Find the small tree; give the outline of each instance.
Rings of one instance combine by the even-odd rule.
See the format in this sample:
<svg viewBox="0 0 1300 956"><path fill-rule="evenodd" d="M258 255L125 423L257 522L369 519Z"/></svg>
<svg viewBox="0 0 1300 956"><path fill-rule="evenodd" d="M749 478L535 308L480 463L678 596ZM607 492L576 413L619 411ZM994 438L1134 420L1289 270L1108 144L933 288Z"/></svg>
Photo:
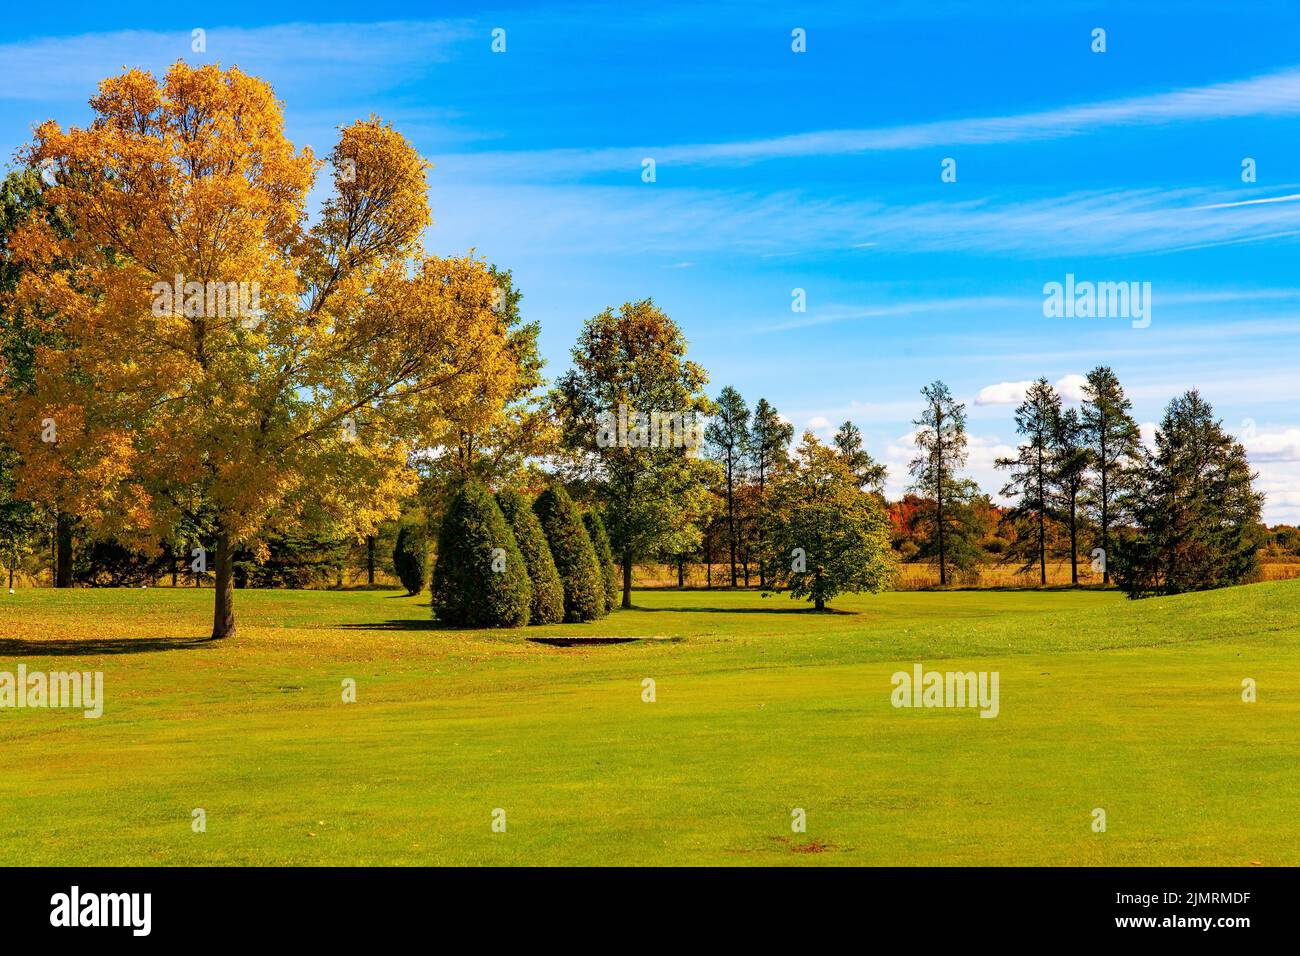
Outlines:
<svg viewBox="0 0 1300 956"><path fill-rule="evenodd" d="M403 524L398 532L392 557L393 571L411 596L421 594L427 582L428 565L427 556L427 540L424 527L414 524Z"/></svg>
<svg viewBox="0 0 1300 956"><path fill-rule="evenodd" d="M530 503L522 493L512 489L504 489L497 493L497 501L513 533L523 557L532 588L532 601L530 609L530 625L559 624L564 618L564 589L542 527Z"/></svg>
<svg viewBox="0 0 1300 956"><path fill-rule="evenodd" d="M504 516L490 493L479 483L467 482L453 497L445 512L440 531L432 584L434 613L439 621L455 626L476 627L519 627L528 624L532 592L523 556Z"/></svg>
<svg viewBox="0 0 1300 956"><path fill-rule="evenodd" d="M588 511L583 514L584 526L590 538L601 569L606 603L606 614L618 605L620 592L619 568L615 561L608 535L599 514L593 511Z"/></svg>
<svg viewBox="0 0 1300 956"><path fill-rule="evenodd" d="M604 585L596 553L576 508L565 489L557 484L543 491L533 505L539 519L563 586L566 622L581 622L595 620L604 614Z"/></svg>
<svg viewBox="0 0 1300 956"><path fill-rule="evenodd" d="M813 600L816 611L825 610L827 602L844 591L880 591L891 581L894 569L890 540L890 521L875 496L860 490L858 477L836 452L820 444L811 433L805 433L795 462L780 477L774 496L776 505L771 540L784 558L774 565L779 579L790 589L792 598Z"/></svg>

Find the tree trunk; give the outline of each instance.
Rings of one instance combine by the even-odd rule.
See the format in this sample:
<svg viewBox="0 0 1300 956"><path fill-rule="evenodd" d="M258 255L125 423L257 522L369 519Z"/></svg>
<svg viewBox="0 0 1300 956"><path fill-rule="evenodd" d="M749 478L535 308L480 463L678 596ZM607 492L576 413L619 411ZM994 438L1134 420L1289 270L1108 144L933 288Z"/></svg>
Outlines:
<svg viewBox="0 0 1300 956"><path fill-rule="evenodd" d="M73 586L73 538L72 517L61 511L56 514L56 588L69 588Z"/></svg>
<svg viewBox="0 0 1300 956"><path fill-rule="evenodd" d="M944 522L942 492L941 485L938 489L936 507L938 539L939 564L940 572L940 585L943 586L947 584L945 553Z"/></svg>
<svg viewBox="0 0 1300 956"><path fill-rule="evenodd" d="M233 546L228 533L224 527L218 527L216 548L215 579L214 623L212 637L217 639L234 637L236 632L233 603L234 599L233 576Z"/></svg>
<svg viewBox="0 0 1300 956"><path fill-rule="evenodd" d="M623 590L621 606L624 609L631 609L633 605L631 599L632 577L632 552L629 550L624 552L622 561L623 579Z"/></svg>
<svg viewBox="0 0 1300 956"><path fill-rule="evenodd" d="M706 589L712 589L712 565L711 556L706 552Z"/></svg>
<svg viewBox="0 0 1300 956"><path fill-rule="evenodd" d="M175 589L178 585L178 567L182 559L177 552L174 544L170 547L171 559L171 586Z"/></svg>
<svg viewBox="0 0 1300 956"><path fill-rule="evenodd" d="M734 500L731 465L729 461L727 468L727 515L731 587L735 588L737 584L737 573L736 566L737 562L736 533L735 535L733 504Z"/></svg>
<svg viewBox="0 0 1300 956"><path fill-rule="evenodd" d="M685 561L684 556L679 556L678 561L678 583L677 585L679 589L684 589L685 585L685 580L684 565Z"/></svg>
<svg viewBox="0 0 1300 956"><path fill-rule="evenodd" d="M1040 507L1039 518L1039 545L1040 567L1040 586L1046 586L1047 582L1045 564L1046 552L1045 529L1045 515Z"/></svg>
<svg viewBox="0 0 1300 956"><path fill-rule="evenodd" d="M1076 499L1072 498L1070 512L1071 569L1072 585L1077 586L1078 582L1077 549L1077 526Z"/></svg>
<svg viewBox="0 0 1300 956"><path fill-rule="evenodd" d="M375 583L375 555L376 539L374 535L367 536L367 564L368 584L372 587Z"/></svg>
<svg viewBox="0 0 1300 956"><path fill-rule="evenodd" d="M815 611L821 612L825 610L825 606L824 599L819 596L815 598Z"/></svg>
<svg viewBox="0 0 1300 956"><path fill-rule="evenodd" d="M1106 432L1106 421L1103 414L1099 430L1100 438L1100 465L1099 469L1101 482L1101 529L1103 572L1103 586L1110 583L1109 562L1110 564L1108 506L1108 474Z"/></svg>

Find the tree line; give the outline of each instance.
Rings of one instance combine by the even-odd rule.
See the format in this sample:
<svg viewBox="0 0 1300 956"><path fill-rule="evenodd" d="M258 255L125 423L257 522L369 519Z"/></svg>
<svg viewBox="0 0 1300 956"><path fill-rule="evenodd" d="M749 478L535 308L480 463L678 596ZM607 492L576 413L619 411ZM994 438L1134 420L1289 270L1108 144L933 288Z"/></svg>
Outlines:
<svg viewBox="0 0 1300 956"><path fill-rule="evenodd" d="M1082 406L1068 409L1045 379L1035 383L1014 415L1022 444L1003 462L1012 509L998 508L967 476L966 411L941 381L923 387L907 498L885 501L886 469L867 452L858 426L846 421L828 445L795 430L766 399L750 407L732 386L708 396L706 371L690 359L682 330L648 297L605 309L584 323L566 372L546 382L535 323L524 322L511 272L476 256L431 257L420 242L430 218L424 162L400 133L376 118L348 125L324 161L288 142L270 86L237 70L175 64L162 79L134 70L102 82L86 129L42 123L0 192L0 544L11 572L22 553L51 542L55 584L149 582L180 561L214 580L214 637L235 634L235 587L307 583L361 548L372 584L376 563L389 564L408 589L430 583L435 615L448 623L508 625L591 619L632 603L633 566L647 560L718 564L723 584L783 590L822 609L837 593L887 588L900 558L935 562L943 585L994 555L1046 574L1047 554L1065 541L1076 583L1081 555L1100 552L1105 575L1138 597L1245 581L1255 569L1261 503L1244 453L1195 390L1170 403L1150 451L1142 445L1118 379L1105 367L1090 372ZM236 282L256 286L255 308L242 315L212 289ZM323 169L334 187L314 222L307 217L305 196ZM162 309L153 291L160 283L181 291Z"/></svg>

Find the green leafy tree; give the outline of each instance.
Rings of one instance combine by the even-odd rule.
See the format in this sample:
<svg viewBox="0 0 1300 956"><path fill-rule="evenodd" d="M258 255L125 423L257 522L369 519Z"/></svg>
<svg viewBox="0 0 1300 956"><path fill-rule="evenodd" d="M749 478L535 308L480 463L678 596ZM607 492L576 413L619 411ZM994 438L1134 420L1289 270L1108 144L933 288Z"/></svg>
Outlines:
<svg viewBox="0 0 1300 956"><path fill-rule="evenodd" d="M556 624L564 620L564 589L542 527L528 499L516 489L503 489L497 493L497 501L512 530L523 557L532 587L532 601L530 611L530 625Z"/></svg>
<svg viewBox="0 0 1300 956"><path fill-rule="evenodd" d="M392 556L392 565L395 574L411 596L422 593L427 583L428 567L428 553L426 532L423 526L411 523L404 523L399 527Z"/></svg>
<svg viewBox="0 0 1300 956"><path fill-rule="evenodd" d="M589 510L584 512L582 518L596 554L602 575L607 613L618 605L620 593L618 567L613 554L609 538L602 519L597 512Z"/></svg>
<svg viewBox="0 0 1300 956"><path fill-rule="evenodd" d="M858 478L839 454L820 444L812 434L806 432L794 461L782 473L774 493L776 506L771 538L783 561L775 564L778 578L790 589L792 598L810 600L819 612L837 595L848 591L880 591L891 582L894 570L888 516L876 497L861 490Z"/></svg>
<svg viewBox="0 0 1300 956"><path fill-rule="evenodd" d="M766 588L768 581L768 570L771 560L765 539L765 530L769 522L768 503L768 489L773 477L788 461L788 450L793 437L793 425L781 418L777 410L765 398L760 398L753 412L749 445L752 472L756 489L756 521L757 551L759 558L760 586Z"/></svg>
<svg viewBox="0 0 1300 956"><path fill-rule="evenodd" d="M1103 563L1103 584L1111 581L1112 530L1123 517L1119 505L1124 497L1126 478L1144 458L1138 425L1130 414L1132 406L1113 371L1106 366L1099 366L1088 373L1083 389L1084 397L1081 412L1082 441L1089 451L1090 465L1085 478L1084 506L1096 522Z"/></svg>
<svg viewBox="0 0 1300 956"><path fill-rule="evenodd" d="M833 443L836 449L857 479L861 490L869 491L883 498L884 494L884 486L888 473L887 466L882 463L877 463L865 449L860 429L850 421L846 421L839 428L834 438Z"/></svg>
<svg viewBox="0 0 1300 956"><path fill-rule="evenodd" d="M728 386L722 389L715 403L716 409L705 431L705 441L723 473L731 584L733 588L737 585L738 524L736 510L736 486L743 479L749 440L749 428L750 412L740 393L734 387Z"/></svg>
<svg viewBox="0 0 1300 956"><path fill-rule="evenodd" d="M466 482L453 496L443 515L432 578L433 610L438 620L449 625L464 627L520 627L528 624L532 591L523 556L505 518L492 495L478 482Z"/></svg>
<svg viewBox="0 0 1300 956"><path fill-rule="evenodd" d="M908 467L914 483L911 488L923 497L914 525L925 536L917 556L938 560L941 587L949 582L948 566L967 572L979 563L982 553L978 545L982 525L972 503L979 493L975 483L959 474L967 462L966 405L956 402L944 382L935 381L921 390L927 403L920 419L914 421L917 453Z"/></svg>
<svg viewBox="0 0 1300 956"><path fill-rule="evenodd" d="M1194 389L1171 401L1155 436L1156 452L1149 456L1131 490L1131 511L1137 531L1118 542L1115 566L1117 582L1131 598L1204 590L1242 583L1258 572L1258 551L1263 542L1259 521L1264 497L1253 489L1254 478L1243 446L1224 430L1207 401Z"/></svg>
<svg viewBox="0 0 1300 956"><path fill-rule="evenodd" d="M604 585L597 555L576 507L565 489L555 483L540 493L533 506L546 537L564 591L564 620L571 623L595 620L605 613Z"/></svg>
<svg viewBox="0 0 1300 956"><path fill-rule="evenodd" d="M1024 544L1013 549L1010 554L1022 558L1022 571L1039 564L1040 584L1046 585L1046 558L1048 546L1048 526L1052 518L1052 505L1056 470L1055 445L1061 425L1061 398L1045 378L1041 378L1032 384L1015 413L1016 429L1025 439L1018 447L1017 458L997 458L996 467L1010 470L1010 478L1001 490L1002 495L1015 499L1016 503L1010 512L1010 518L1018 525L1032 528L1031 535L1021 539Z"/></svg>
<svg viewBox="0 0 1300 956"><path fill-rule="evenodd" d="M558 383L552 397L573 475L588 478L601 502L613 548L622 566L622 607L631 608L632 565L639 557L688 553L698 547L701 536L700 517L707 514L708 480L715 466L698 458L701 416L709 412L709 399L701 392L708 378L700 367L686 358L687 344L678 326L648 298L600 313L587 322L572 353L574 367Z"/></svg>

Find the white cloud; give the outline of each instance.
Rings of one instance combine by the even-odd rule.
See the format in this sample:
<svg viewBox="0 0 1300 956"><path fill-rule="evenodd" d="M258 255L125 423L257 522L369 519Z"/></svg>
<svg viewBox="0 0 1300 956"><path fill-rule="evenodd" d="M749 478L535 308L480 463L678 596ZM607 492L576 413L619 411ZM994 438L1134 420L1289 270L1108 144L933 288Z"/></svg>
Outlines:
<svg viewBox="0 0 1300 956"><path fill-rule="evenodd" d="M1274 462L1300 463L1300 428L1287 428L1279 431L1250 433L1243 429L1244 433L1238 436L1246 449L1252 464L1267 461Z"/></svg>
<svg viewBox="0 0 1300 956"><path fill-rule="evenodd" d="M1086 376L1076 373L1072 373L1064 376L1055 383L1055 389L1066 403L1078 403L1083 401L1085 397L1083 388L1087 381Z"/></svg>
<svg viewBox="0 0 1300 956"><path fill-rule="evenodd" d="M206 30L207 53L192 53L190 28L169 31L133 30L43 38L0 44L0 75L22 80L0 84L0 99L87 101L102 78L120 73L124 67L138 67L160 73L178 59L234 65L272 81L282 96L282 85L299 85L319 91L322 85L353 96L371 89L383 88L402 78L427 72L430 64L446 60L450 43L466 34L467 24L445 21L439 22L327 23L292 23L250 28L214 26Z"/></svg>
<svg viewBox="0 0 1300 956"><path fill-rule="evenodd" d="M1017 382L1003 382L981 388L975 399L975 405L1006 405L1019 404L1024 398L1026 392L1034 382L1026 380Z"/></svg>
<svg viewBox="0 0 1300 956"><path fill-rule="evenodd" d="M1074 136L1101 129L1256 116L1288 116L1300 114L1300 69L1291 68L1251 78L1149 95L1107 100L1028 113L938 121L889 127L827 130L734 142L594 148L570 148L477 154L485 170L528 178L548 178L637 169L643 156L652 156L660 166L738 166L778 159L841 156L875 152L1043 140Z"/></svg>
<svg viewBox="0 0 1300 956"><path fill-rule="evenodd" d="M810 197L796 192L762 193L713 189L646 190L632 186L476 184L464 181L472 157L436 157L431 184L438 236L449 236L456 249L471 245L513 258L562 255L661 256L668 261L697 261L706 254L761 258L771 252L810 254L841 251L849 244L869 239L889 253L978 251L1033 256L1123 255L1292 238L1300 233L1300 203L1198 209L1208 200L1236 194L1202 188L1088 191L1036 198L985 196L969 200L890 204L872 199ZM842 316L801 315L794 325L892 314L893 303L847 309ZM1042 310L1040 284L1022 300L1025 310ZM1161 322L1162 294L1155 289L1154 321ZM1055 271L1042 281L1062 279Z"/></svg>

